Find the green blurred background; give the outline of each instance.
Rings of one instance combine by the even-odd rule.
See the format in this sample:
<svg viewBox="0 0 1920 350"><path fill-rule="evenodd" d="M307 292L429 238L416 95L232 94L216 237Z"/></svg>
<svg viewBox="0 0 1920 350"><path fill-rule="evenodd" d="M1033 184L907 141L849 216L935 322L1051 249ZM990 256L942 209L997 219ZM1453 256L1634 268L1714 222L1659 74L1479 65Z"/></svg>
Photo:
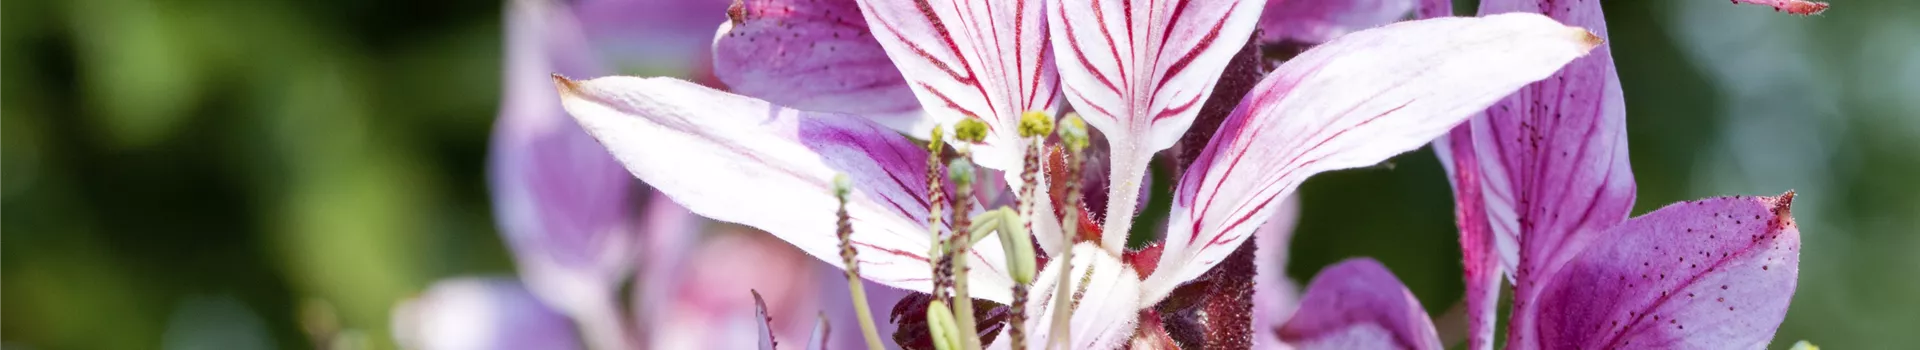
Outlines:
<svg viewBox="0 0 1920 350"><path fill-rule="evenodd" d="M8 0L1 9L0 88L0 219L0 349L238 349L315 347L309 334L343 332L390 349L389 307L442 277L470 274L512 274L512 266L493 225L484 180L485 151L500 89L502 3L478 0L463 4L366 0ZM1628 99L1631 148L1640 191L1636 214L1676 201L1719 195L1799 193L1794 213L1805 234L1800 286L1775 348L1802 338L1835 349L1907 347L1920 339L1920 160L1920 2L1908 0L1841 0L1824 16L1798 18L1716 0L1608 1L1611 39ZM1303 281L1323 266L1350 256L1374 256L1392 268L1437 315L1462 295L1449 191L1431 151L1397 157L1393 166L1319 176L1304 187L1304 219L1294 244L1291 274Z"/></svg>

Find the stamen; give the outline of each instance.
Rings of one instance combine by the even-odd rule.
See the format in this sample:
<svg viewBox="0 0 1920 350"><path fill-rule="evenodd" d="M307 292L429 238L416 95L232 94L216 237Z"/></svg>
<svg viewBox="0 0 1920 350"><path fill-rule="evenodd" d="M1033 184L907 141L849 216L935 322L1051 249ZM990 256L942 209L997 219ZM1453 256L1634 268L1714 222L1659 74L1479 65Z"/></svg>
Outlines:
<svg viewBox="0 0 1920 350"><path fill-rule="evenodd" d="M929 204L928 227L932 242L929 256L936 261L933 268L934 285L930 293L935 301L945 302L948 297L946 290L951 284L950 276L946 274L949 269L941 225L944 214L943 206L946 202L942 166L942 153L946 147L942 128L937 127L932 130L927 147L929 154L927 161L927 200Z"/></svg>
<svg viewBox="0 0 1920 350"><path fill-rule="evenodd" d="M1078 221L1082 216L1081 209L1081 169L1083 164L1082 153L1089 143L1085 122L1075 113L1068 113L1064 117L1056 131L1067 151L1065 155L1067 164L1064 178L1066 182L1066 197L1060 206L1067 213L1061 226L1063 230L1060 259L1063 265L1056 285L1053 304L1057 311L1052 322L1051 343L1048 348L1064 345L1070 338L1070 325L1072 306L1076 302L1069 293L1070 287L1070 273L1072 269L1072 254L1073 238L1077 235Z"/></svg>
<svg viewBox="0 0 1920 350"><path fill-rule="evenodd" d="M1019 129L1022 137L1029 145L1025 156L1021 174L1023 186L1015 204L1019 212L1005 212L1009 218L1002 224L1001 237L1004 250L1008 253L1009 265L1015 280L1009 320L1009 334L1014 349L1025 349L1027 339L1025 327L1027 296L1031 283L1035 258L1033 251L1033 242L1029 236L1031 221L1023 218L1035 215L1036 195L1048 195L1038 189L1042 186L1038 178L1046 139L1053 131L1053 121L1051 116L1042 111L1029 111L1023 115Z"/></svg>
<svg viewBox="0 0 1920 350"><path fill-rule="evenodd" d="M953 232L947 245L950 252L944 260L950 262L953 281L952 288L953 297L952 301L956 324L959 329L973 330L977 329L974 317L973 302L969 295L967 264L970 256L971 235L958 233L971 232L969 210L973 205L973 184L976 174L973 164L967 159L964 147L960 152L961 157L956 157L948 167L950 180L954 182L955 195L951 204ZM966 350L978 350L981 346L979 339L971 334L959 339Z"/></svg>
<svg viewBox="0 0 1920 350"><path fill-rule="evenodd" d="M1015 207L1019 209L1019 214L1025 216L1034 216L1035 196L1044 192L1038 190L1042 186L1038 178L1046 139L1053 131L1053 121L1051 117L1043 112L1033 111L1025 114L1022 119L1020 127L1021 135L1029 145L1022 165L1021 179L1023 186L1015 199ZM1029 225L1027 229L1032 230Z"/></svg>
<svg viewBox="0 0 1920 350"><path fill-rule="evenodd" d="M856 248L852 245L851 236L853 231L847 205L852 186L849 178L842 173L834 178L834 193L839 203L837 211L838 238L851 296L863 335L869 349L876 350L884 349L875 326L860 277Z"/></svg>

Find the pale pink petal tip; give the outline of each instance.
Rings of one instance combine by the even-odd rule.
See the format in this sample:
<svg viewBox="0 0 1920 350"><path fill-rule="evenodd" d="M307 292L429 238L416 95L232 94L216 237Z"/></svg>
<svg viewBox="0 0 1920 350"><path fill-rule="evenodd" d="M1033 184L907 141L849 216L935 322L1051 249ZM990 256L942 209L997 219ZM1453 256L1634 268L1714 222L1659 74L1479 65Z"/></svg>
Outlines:
<svg viewBox="0 0 1920 350"><path fill-rule="evenodd" d="M1731 0L1735 4L1739 4L1743 3L1770 6L1774 8L1776 12L1784 12L1789 14L1806 16L1819 14L1823 12L1829 7L1829 3L1798 0Z"/></svg>

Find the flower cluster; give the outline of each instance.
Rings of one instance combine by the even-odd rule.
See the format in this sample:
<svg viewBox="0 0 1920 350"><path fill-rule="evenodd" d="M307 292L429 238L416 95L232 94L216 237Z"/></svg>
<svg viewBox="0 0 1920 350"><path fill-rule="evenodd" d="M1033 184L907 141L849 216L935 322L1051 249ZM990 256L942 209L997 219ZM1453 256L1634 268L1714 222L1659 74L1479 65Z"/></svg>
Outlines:
<svg viewBox="0 0 1920 350"><path fill-rule="evenodd" d="M813 0L736 0L711 44L711 80L610 76L576 81L566 76L602 75L577 54L589 39L564 6L521 0L511 10L507 102L496 137L493 183L502 223L527 282L450 282L402 309L401 331L417 348L448 344L432 334L448 305L472 303L525 312L487 334L565 335L542 320L572 319L593 348L779 347L801 344L808 348L1440 348L1437 333L1419 305L1385 268L1366 259L1343 263L1319 273L1297 304L1280 265L1297 206L1290 194L1313 174L1372 165L1431 143L1448 167L1456 197L1471 314L1471 347L1490 349L1501 276L1515 285L1509 346L1523 348L1709 347L1766 343L1783 316L1797 273L1798 231L1787 211L1793 194L1693 201L1627 220L1635 189L1626 157L1623 104L1598 1L1483 1L1481 17L1451 17L1449 1L1077 0L971 1ZM764 231L813 258L781 259L779 249L692 239L699 217ZM1147 172L1163 154L1176 174L1164 227L1135 227L1148 182ZM707 271L735 278L788 280L808 291L820 280L845 278L814 295L702 281ZM702 294L736 295L742 301L693 313L675 313L676 306L701 304ZM829 311L794 332L780 327L806 304ZM1134 231L1156 235L1144 247L1126 245ZM511 336L484 344L529 344ZM1423 19L1393 23L1416 9ZM576 348L569 337L545 345Z"/></svg>

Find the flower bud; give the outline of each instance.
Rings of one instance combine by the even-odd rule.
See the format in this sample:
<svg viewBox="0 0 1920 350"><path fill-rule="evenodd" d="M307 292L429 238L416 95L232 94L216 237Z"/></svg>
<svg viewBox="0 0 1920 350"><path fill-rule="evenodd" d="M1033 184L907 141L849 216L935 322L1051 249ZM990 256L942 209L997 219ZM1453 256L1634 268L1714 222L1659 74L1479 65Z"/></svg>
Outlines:
<svg viewBox="0 0 1920 350"><path fill-rule="evenodd" d="M972 163L965 158L956 158L948 166L950 180L954 182L956 186L969 186L974 182L976 171Z"/></svg>
<svg viewBox="0 0 1920 350"><path fill-rule="evenodd" d="M931 302L927 310L929 333L935 349L940 350L957 350L962 349L960 335L954 315L947 305L937 300Z"/></svg>
<svg viewBox="0 0 1920 350"><path fill-rule="evenodd" d="M1007 266L1009 274L1017 284L1031 284L1034 277L1036 259L1030 234L1026 228L1026 220L1012 209L1003 207L997 211L999 218L999 236L1008 262Z"/></svg>

